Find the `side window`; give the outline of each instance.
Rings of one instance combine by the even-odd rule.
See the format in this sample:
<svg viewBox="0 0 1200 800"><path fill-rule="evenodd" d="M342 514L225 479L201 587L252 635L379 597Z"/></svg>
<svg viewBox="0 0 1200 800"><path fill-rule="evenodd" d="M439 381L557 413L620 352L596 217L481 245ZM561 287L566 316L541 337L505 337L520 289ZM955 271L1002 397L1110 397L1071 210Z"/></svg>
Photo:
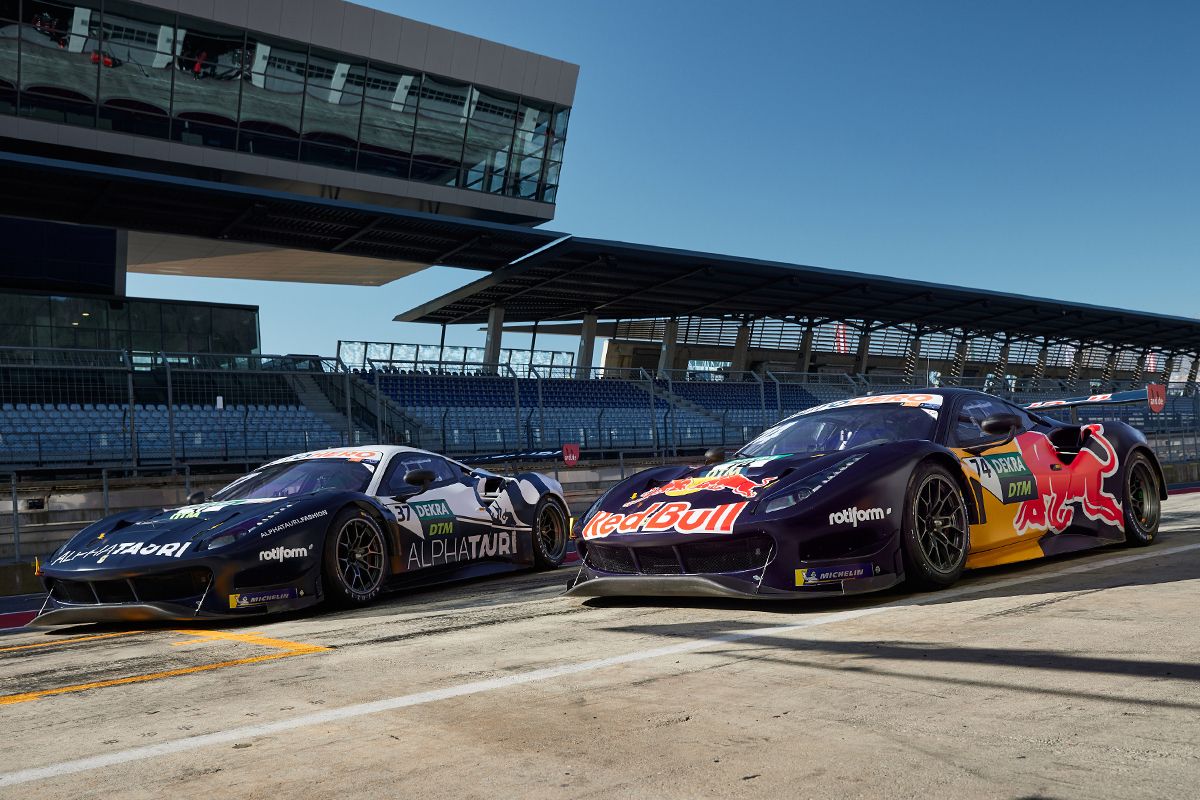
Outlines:
<svg viewBox="0 0 1200 800"><path fill-rule="evenodd" d="M1021 432L1027 431L1037 427L1038 423L1030 414L1020 407L1005 402L1006 411L1015 415L1021 419Z"/></svg>
<svg viewBox="0 0 1200 800"><path fill-rule="evenodd" d="M980 426L983 420L994 414L1009 413L1016 413L1017 409L998 399L969 397L959 408L953 429L953 443L958 446L965 446L979 443L995 437L984 433ZM1023 425L1030 422L1028 416L1021 412Z"/></svg>
<svg viewBox="0 0 1200 800"><path fill-rule="evenodd" d="M400 453L393 458L388 468L388 473L381 485L380 496L394 496L414 493L416 488L405 482L405 476L409 471L417 469L428 469L433 471L436 476L432 486L443 485L455 479L455 471L444 459L424 453Z"/></svg>

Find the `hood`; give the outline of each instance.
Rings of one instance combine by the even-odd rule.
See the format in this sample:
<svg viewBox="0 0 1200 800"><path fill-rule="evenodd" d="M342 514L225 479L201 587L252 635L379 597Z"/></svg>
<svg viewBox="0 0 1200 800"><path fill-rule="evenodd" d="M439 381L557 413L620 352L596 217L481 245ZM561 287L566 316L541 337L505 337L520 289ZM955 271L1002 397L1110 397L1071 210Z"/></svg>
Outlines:
<svg viewBox="0 0 1200 800"><path fill-rule="evenodd" d="M47 562L46 567L52 570L58 568L83 569L123 567L156 564L197 552L197 545L202 536L210 532L265 519L295 504L296 498L270 498L263 499L216 502L166 509L138 511L104 519L82 530Z"/></svg>
<svg viewBox="0 0 1200 800"><path fill-rule="evenodd" d="M646 471L633 476L611 493L604 504L605 509L640 509L652 501L685 500L695 506L723 505L732 502L756 500L782 487L825 470L846 458L851 453L839 451L831 453L787 454L730 460L716 465L663 467Z"/></svg>
<svg viewBox="0 0 1200 800"><path fill-rule="evenodd" d="M626 534L669 533L731 534L735 521L752 512L760 500L788 486L829 469L856 453L839 451L831 453L788 454L736 459L714 465L694 466L670 466L648 470L631 477L611 490L587 520L582 532L584 540Z"/></svg>

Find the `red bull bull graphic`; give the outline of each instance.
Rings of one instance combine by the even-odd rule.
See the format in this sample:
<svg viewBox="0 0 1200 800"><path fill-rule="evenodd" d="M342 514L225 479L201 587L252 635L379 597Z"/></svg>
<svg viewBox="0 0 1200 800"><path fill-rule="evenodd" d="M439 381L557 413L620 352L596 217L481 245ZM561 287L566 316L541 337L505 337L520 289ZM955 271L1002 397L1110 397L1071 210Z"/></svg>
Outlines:
<svg viewBox="0 0 1200 800"><path fill-rule="evenodd" d="M749 504L745 501L706 508L693 508L691 502L655 502L643 511L627 514L598 511L583 529L582 536L585 540L601 538L614 534L662 533L673 532L688 534L730 534L737 519Z"/></svg>
<svg viewBox="0 0 1200 800"><path fill-rule="evenodd" d="M678 479L670 481L660 486L650 488L623 505L627 507L639 504L651 497L662 495L673 497L688 495L700 491L728 491L743 498L750 499L754 498L758 490L770 485L778 479L771 477L757 481L740 474L722 474Z"/></svg>
<svg viewBox="0 0 1200 800"><path fill-rule="evenodd" d="M1103 434L1103 424L1082 426L1086 437L1077 455L1068 463L1063 461L1047 436L1037 432L1022 433L1016 440L1022 457L1036 478L1038 496L1021 503L1014 520L1015 530L1020 536L1032 531L1060 533L1072 525L1077 506L1088 519L1124 528L1123 508L1116 497L1104 490L1104 481L1118 472L1119 460L1115 448Z"/></svg>

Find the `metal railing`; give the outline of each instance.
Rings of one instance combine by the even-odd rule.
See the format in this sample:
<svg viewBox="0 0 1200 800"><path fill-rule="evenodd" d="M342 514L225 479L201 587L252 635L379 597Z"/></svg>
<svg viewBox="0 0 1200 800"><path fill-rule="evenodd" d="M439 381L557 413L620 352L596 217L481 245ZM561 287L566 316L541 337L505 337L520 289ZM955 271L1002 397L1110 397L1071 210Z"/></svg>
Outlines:
<svg viewBox="0 0 1200 800"><path fill-rule="evenodd" d="M362 415L348 386L351 372L336 360L317 356L100 351L35 348L0 348L0 469L72 465L129 467L165 463L173 467L188 461L257 459L293 452L307 441L319 446L361 441Z"/></svg>
<svg viewBox="0 0 1200 800"><path fill-rule="evenodd" d="M0 348L0 468L179 466L210 461L251 462L310 447L377 442L413 445L458 455L527 448L557 449L567 442L606 450L623 447L665 453L716 444L730 446L742 443L785 416L810 405L875 392L921 387L901 375L673 370L654 375L641 368L531 366L525 374L505 365L456 362L413 372L405 362L367 359L367 370L351 369L337 358L308 355L158 353L37 348ZM1187 453L1200 415L1195 385L1171 384L1166 415L1129 419L1138 427L1172 424L1161 432L1168 447ZM981 378L964 380L1014 400L1067 395L1071 390L1059 381L1047 381L1035 392L1019 381L990 382ZM440 398L458 396L446 386L473 393L470 400L440 408ZM424 405L414 400L423 385L430 400ZM1083 392L1108 388L1084 380Z"/></svg>

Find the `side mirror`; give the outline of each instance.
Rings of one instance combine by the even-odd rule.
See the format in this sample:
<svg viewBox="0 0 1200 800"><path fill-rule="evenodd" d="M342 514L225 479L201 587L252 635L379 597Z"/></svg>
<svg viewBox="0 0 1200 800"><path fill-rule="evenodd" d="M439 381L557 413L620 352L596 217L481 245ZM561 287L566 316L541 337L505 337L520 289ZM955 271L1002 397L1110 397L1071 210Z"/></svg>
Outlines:
<svg viewBox="0 0 1200 800"><path fill-rule="evenodd" d="M984 433L991 435L1000 435L1013 434L1021 425L1021 418L1014 414L1004 413L999 413L988 416L979 424Z"/></svg>
<svg viewBox="0 0 1200 800"><path fill-rule="evenodd" d="M1006 413L999 413L988 416L980 422L980 429L989 436L1005 436L1001 442L988 442L979 446L967 448L968 452L977 455L988 449L1005 445L1013 440L1022 423L1021 418L1014 414Z"/></svg>
<svg viewBox="0 0 1200 800"><path fill-rule="evenodd" d="M704 461L705 465L713 465L721 463L726 460L726 454L724 448L720 447L714 447L707 450L704 455Z"/></svg>
<svg viewBox="0 0 1200 800"><path fill-rule="evenodd" d="M406 472L404 479L405 483L419 487L423 492L427 486L435 481L436 477L435 473L431 470L427 469L413 469Z"/></svg>
<svg viewBox="0 0 1200 800"><path fill-rule="evenodd" d="M207 498L206 492L202 490L198 490L188 495L186 501L186 505L196 505L204 503Z"/></svg>

